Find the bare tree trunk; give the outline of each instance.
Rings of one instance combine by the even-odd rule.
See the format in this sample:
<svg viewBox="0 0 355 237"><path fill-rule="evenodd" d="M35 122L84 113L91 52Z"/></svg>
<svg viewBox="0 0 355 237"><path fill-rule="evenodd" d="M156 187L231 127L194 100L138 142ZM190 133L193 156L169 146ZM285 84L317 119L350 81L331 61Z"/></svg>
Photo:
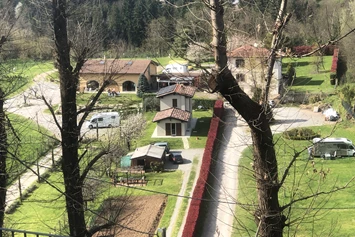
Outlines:
<svg viewBox="0 0 355 237"><path fill-rule="evenodd" d="M279 185L277 163L272 134L267 117L267 112L263 106L252 100L240 87L228 68L227 62L226 45L226 38L224 30L224 12L223 5L224 1L216 0L210 0L211 16L213 35L212 47L214 48L216 65L216 70L209 81L209 85L212 89L221 93L247 122L251 130L251 134L253 141L254 168L257 187L258 199L258 207L255 213L255 220L258 227L258 236L268 237L276 237L284 235L282 232L285 225L286 218L282 214L279 203L278 198Z"/></svg>
<svg viewBox="0 0 355 237"><path fill-rule="evenodd" d="M58 66L60 81L60 86L62 109L62 127L61 131L62 141L62 169L64 177L66 200L66 206L68 217L70 236L88 236L84 215L84 204L82 192L82 183L80 177L80 170L78 154L78 145L79 131L77 123L76 95L76 91L78 83L78 75L74 72L70 62L70 47L68 42L66 10L66 0L53 0L53 23Z"/></svg>
<svg viewBox="0 0 355 237"><path fill-rule="evenodd" d="M6 165L7 149L8 145L7 141L6 122L6 120L4 110L4 103L5 99L3 91L2 91L0 87L0 227L3 227L4 221L4 217L6 202L6 192L7 178ZM0 229L0 236L2 236L2 232Z"/></svg>

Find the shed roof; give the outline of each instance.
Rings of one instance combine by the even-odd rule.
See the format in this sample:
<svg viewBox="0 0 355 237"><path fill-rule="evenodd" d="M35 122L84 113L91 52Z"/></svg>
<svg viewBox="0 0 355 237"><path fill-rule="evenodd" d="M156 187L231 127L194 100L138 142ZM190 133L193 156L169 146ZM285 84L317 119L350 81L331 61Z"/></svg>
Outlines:
<svg viewBox="0 0 355 237"><path fill-rule="evenodd" d="M249 45L245 45L235 49L228 53L228 57L236 57L245 58L262 57L268 57L270 53L270 52L268 49L260 47L256 47Z"/></svg>
<svg viewBox="0 0 355 237"><path fill-rule="evenodd" d="M162 97L171 94L177 94L182 95L188 97L193 97L196 90L196 87L190 86L186 86L182 84L175 84L173 85L161 88L158 92L156 97Z"/></svg>
<svg viewBox="0 0 355 237"><path fill-rule="evenodd" d="M140 74L146 71L150 64L159 65L152 60L148 59L135 59L131 60L113 59L104 59L106 60L98 59L91 59L86 61L82 68L80 72L82 74L100 74L104 73L125 74Z"/></svg>
<svg viewBox="0 0 355 237"><path fill-rule="evenodd" d="M157 122L164 119L171 118L172 118L186 122L189 121L191 114L190 112L186 111L176 108L171 108L157 112L153 120L153 122Z"/></svg>
<svg viewBox="0 0 355 237"><path fill-rule="evenodd" d="M136 149L132 155L131 157L131 161L133 159L137 159L142 158L147 156L150 157L160 159L163 157L165 150L165 148L164 147L156 146L150 144L150 145L145 146L137 148Z"/></svg>

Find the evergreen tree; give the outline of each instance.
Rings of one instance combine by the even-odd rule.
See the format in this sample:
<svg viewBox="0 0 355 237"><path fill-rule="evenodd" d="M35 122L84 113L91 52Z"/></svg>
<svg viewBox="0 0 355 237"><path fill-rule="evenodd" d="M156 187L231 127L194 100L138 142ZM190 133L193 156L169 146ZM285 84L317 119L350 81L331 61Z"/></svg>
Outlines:
<svg viewBox="0 0 355 237"><path fill-rule="evenodd" d="M141 98L142 98L144 93L149 92L149 88L150 89L148 81L145 75L143 74L142 73L139 77L138 81L137 90L137 96Z"/></svg>

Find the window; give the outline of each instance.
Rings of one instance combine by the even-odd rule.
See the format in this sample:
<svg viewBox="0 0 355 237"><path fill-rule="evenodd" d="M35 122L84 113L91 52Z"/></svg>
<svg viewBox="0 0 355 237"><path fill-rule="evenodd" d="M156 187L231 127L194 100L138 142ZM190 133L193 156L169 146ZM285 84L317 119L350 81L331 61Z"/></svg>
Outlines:
<svg viewBox="0 0 355 237"><path fill-rule="evenodd" d="M176 135L176 125L177 124L173 123L171 125L171 135Z"/></svg>
<svg viewBox="0 0 355 237"><path fill-rule="evenodd" d="M245 81L245 74L239 73L237 74L236 75L236 79L238 82L242 82Z"/></svg>
<svg viewBox="0 0 355 237"><path fill-rule="evenodd" d="M99 123L101 121L103 121L103 118L98 118Z"/></svg>
<svg viewBox="0 0 355 237"><path fill-rule="evenodd" d="M236 59L236 64L234 65L238 68L244 67L245 66L245 62L244 59L238 58L240 59Z"/></svg>
<svg viewBox="0 0 355 237"><path fill-rule="evenodd" d="M173 99L172 102L172 107L176 108L177 106L177 99Z"/></svg>

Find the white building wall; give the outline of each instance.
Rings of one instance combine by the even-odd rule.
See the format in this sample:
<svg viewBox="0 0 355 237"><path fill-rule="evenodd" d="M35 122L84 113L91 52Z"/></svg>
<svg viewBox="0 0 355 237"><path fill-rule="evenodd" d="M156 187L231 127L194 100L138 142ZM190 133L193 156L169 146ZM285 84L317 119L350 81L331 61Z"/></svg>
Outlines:
<svg viewBox="0 0 355 237"><path fill-rule="evenodd" d="M179 120L173 119L165 119L158 122L157 123L157 136L166 136L165 128L165 124L168 123L180 123L181 125L181 136L185 136L186 134L187 126L188 124Z"/></svg>
<svg viewBox="0 0 355 237"><path fill-rule="evenodd" d="M170 95L168 95L161 98L160 99L160 109L161 111L167 109L172 108L173 106L173 99L177 99L177 108L181 109L182 110L186 110L187 107L185 105L185 97L180 95L174 94Z"/></svg>

